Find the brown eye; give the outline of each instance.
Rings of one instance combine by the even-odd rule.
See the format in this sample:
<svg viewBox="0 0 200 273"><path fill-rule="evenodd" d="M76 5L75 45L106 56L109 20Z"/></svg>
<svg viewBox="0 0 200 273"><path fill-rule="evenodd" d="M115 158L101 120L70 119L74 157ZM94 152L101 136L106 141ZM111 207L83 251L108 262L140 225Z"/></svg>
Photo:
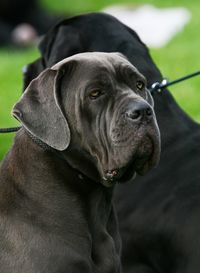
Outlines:
<svg viewBox="0 0 200 273"><path fill-rule="evenodd" d="M93 100L101 96L103 93L101 90L94 90L92 91L91 91L89 95L90 99L94 99Z"/></svg>
<svg viewBox="0 0 200 273"><path fill-rule="evenodd" d="M141 81L137 81L136 86L139 90L142 90L144 88L145 84Z"/></svg>

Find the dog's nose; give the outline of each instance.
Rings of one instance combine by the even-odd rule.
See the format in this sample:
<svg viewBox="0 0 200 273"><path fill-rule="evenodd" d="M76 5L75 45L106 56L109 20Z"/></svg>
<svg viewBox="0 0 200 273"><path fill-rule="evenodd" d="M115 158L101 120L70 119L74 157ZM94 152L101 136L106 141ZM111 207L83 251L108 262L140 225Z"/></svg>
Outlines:
<svg viewBox="0 0 200 273"><path fill-rule="evenodd" d="M130 107L126 112L126 117L132 120L139 120L143 118L151 118L153 114L152 108L145 102L143 101L138 101L140 102L133 103Z"/></svg>

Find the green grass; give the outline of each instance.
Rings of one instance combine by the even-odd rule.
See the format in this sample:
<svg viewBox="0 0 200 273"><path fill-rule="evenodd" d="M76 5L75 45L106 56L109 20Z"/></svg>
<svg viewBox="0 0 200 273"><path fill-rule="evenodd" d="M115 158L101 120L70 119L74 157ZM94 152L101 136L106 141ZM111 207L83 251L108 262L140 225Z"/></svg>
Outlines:
<svg viewBox="0 0 200 273"><path fill-rule="evenodd" d="M36 58L39 54L36 49L32 49L21 51L17 51L1 49L0 52L0 63L1 61L0 70L0 127L7 127L12 126L19 125L15 119L11 115L11 110L13 105L19 98L21 94L22 90L22 69L25 64L30 62ZM0 134L0 161L3 156L8 149L12 142L14 134Z"/></svg>
<svg viewBox="0 0 200 273"><path fill-rule="evenodd" d="M192 12L192 18L190 22L181 33L180 33L166 46L160 49L152 50L151 51L153 58L163 74L171 80L200 69L199 52L200 37L198 32L199 26L199 16L200 4L199 0L188 1L184 0L170 0L166 1L160 0L148 0L148 4L153 4L158 7L185 6ZM17 51L5 49L0 49L0 127L5 127L14 126L18 124L16 120L10 116L12 107L19 98L21 94L22 86L22 67L26 64L36 59L39 54L37 50L33 48L32 49ZM42 4L47 7L50 11L54 11L68 14L79 14L83 12L97 11L108 5L115 4L135 3L135 5L145 3L145 1L138 1L103 0L99 1L89 0L82 1L82 0L71 1L65 0L59 0L55 1L51 0L42 0ZM187 113L193 117L196 121L200 121L200 76L193 79L172 87L171 90L178 102ZM14 134L0 134L0 161L11 145Z"/></svg>

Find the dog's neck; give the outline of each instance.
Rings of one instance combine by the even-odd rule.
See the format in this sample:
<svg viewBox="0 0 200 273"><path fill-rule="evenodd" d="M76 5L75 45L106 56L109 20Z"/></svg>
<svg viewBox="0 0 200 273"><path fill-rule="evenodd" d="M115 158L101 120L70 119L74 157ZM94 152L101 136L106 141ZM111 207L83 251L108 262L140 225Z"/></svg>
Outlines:
<svg viewBox="0 0 200 273"><path fill-rule="evenodd" d="M4 210L6 214L13 213L17 215L17 221L22 221L35 226L39 227L51 234L62 234L62 240L67 240L68 245L73 245L73 248L83 257L87 256L91 259L93 268L91 272L95 272L95 267L101 266L101 272L118 272L119 266L120 242L116 218L112 203L112 190L81 176L63 160L50 151L45 150L34 142L22 129L17 135L13 146L4 161L2 167L4 174L0 173L0 177L5 177L6 171L6 183L0 180L0 212Z"/></svg>

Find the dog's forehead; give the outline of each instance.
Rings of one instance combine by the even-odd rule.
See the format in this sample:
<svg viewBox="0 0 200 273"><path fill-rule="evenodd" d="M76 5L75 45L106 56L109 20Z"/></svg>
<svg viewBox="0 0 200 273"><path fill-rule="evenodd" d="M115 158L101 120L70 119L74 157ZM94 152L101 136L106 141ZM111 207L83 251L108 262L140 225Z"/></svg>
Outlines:
<svg viewBox="0 0 200 273"><path fill-rule="evenodd" d="M137 73L139 73L137 69L127 60L125 56L124 56L120 53L113 53L93 52L88 52L86 53L80 53L64 59L56 64L51 68L54 70L59 70L62 66L66 65L72 61L75 61L80 64L84 65L90 65L98 68L99 67L103 67L113 69L117 69L120 67L124 67L129 68Z"/></svg>

